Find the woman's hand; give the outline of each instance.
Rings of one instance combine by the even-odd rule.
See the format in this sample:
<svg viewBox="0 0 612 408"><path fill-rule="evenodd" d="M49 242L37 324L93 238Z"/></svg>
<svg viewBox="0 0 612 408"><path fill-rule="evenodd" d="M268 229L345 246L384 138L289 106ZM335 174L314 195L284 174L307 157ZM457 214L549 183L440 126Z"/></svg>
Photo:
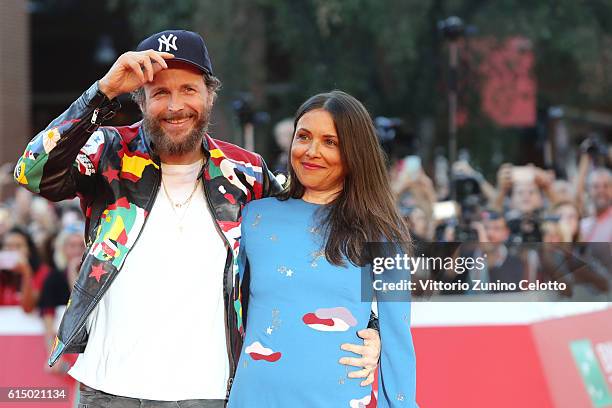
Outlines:
<svg viewBox="0 0 612 408"><path fill-rule="evenodd" d="M364 345L358 345L345 343L340 346L342 350L348 351L362 356L361 358L357 357L344 357L339 360L341 364L353 366L361 368L361 370L353 371L348 373L348 378L366 378L361 382L361 386L368 386L374 382L374 374L380 357L381 345L380 337L378 331L371 329L364 329L357 332L358 336L364 340Z"/></svg>

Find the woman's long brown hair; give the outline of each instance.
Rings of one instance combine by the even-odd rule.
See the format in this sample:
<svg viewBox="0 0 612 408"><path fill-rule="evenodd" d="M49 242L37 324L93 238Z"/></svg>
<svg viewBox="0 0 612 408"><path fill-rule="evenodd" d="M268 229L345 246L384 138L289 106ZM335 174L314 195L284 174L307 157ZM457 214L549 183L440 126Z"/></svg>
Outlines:
<svg viewBox="0 0 612 408"><path fill-rule="evenodd" d="M327 207L328 211L323 213L320 222L326 236L325 251L326 260L335 265L344 266L347 258L353 265L362 265L366 262L363 254L365 243L386 241L398 244L405 251L410 252L410 238L407 226L397 211L391 190L383 152L378 142L370 115L361 102L345 92L335 90L330 92L318 94L310 98L300 106L295 115L294 132L300 118L311 110L322 109L330 113L334 121L338 137L341 157L345 172L343 189ZM279 197L282 201L291 198L302 198L305 190L290 162L289 167L289 184Z"/></svg>

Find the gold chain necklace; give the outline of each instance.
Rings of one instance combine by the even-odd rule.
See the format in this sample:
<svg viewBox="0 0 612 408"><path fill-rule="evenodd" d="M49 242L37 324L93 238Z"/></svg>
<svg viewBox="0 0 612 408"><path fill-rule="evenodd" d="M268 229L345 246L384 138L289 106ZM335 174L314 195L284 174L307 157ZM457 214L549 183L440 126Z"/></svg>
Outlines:
<svg viewBox="0 0 612 408"><path fill-rule="evenodd" d="M193 189L191 193L188 198L184 201L179 203L174 202L170 196L167 189L162 176L162 185L165 193L173 209L177 208L181 208L186 205L188 205L191 201L193 197L199 183L199 179L197 177L193 188Z"/></svg>
<svg viewBox="0 0 612 408"><path fill-rule="evenodd" d="M178 219L178 229L182 234L183 228L183 220L187 212L192 199L196 191L200 181L198 177L196 178L193 189L188 198L184 201L179 203L175 203L170 196L165 183L162 175L162 186L165 194L171 206L171 208L175 215ZM186 207L182 215L179 215L177 209L182 209L180 208Z"/></svg>

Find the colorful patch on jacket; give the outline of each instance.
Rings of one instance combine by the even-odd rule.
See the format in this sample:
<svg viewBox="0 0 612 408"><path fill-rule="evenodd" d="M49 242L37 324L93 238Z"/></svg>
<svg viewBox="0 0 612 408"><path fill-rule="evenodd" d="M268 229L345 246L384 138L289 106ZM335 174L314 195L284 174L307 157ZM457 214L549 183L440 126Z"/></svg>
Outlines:
<svg viewBox="0 0 612 408"><path fill-rule="evenodd" d="M59 358L63 351L65 347L64 343L61 342L57 336L56 336L53 344L51 353L48 361L50 365L51 364L55 363L55 361Z"/></svg>
<svg viewBox="0 0 612 408"><path fill-rule="evenodd" d="M89 156L93 156L97 155L100 151L104 144L104 135L102 131L98 130L93 132L88 140L85 145L81 148L81 152Z"/></svg>
<svg viewBox="0 0 612 408"><path fill-rule="evenodd" d="M84 175L89 176L95 173L95 169L94 165L88 156L82 153L78 153L75 163L79 172Z"/></svg>
<svg viewBox="0 0 612 408"><path fill-rule="evenodd" d="M263 172L262 167L253 165L252 163L230 159L224 155L220 149L211 149L210 154L211 161L209 164L209 172L211 178L222 176L226 179L233 185L243 192L250 200L254 197L250 197L249 190L242 182L237 172L242 173L244 179L253 190L258 198L261 194L263 179Z"/></svg>
<svg viewBox="0 0 612 408"><path fill-rule="evenodd" d="M109 272L104 269L104 265L105 264L102 263L98 264L93 264L91 271L88 277L93 278L99 283L101 282L101 278Z"/></svg>
<svg viewBox="0 0 612 408"><path fill-rule="evenodd" d="M154 166L157 170L160 167L152 160L148 156L135 154L126 152L123 152L121 159L121 178L129 180L133 182L138 182L142 177L143 172L147 166Z"/></svg>
<svg viewBox="0 0 612 408"><path fill-rule="evenodd" d="M243 320L242 305L241 298L237 298L239 299L234 300L234 310L237 316L237 328L242 337L244 334L243 324Z"/></svg>
<svg viewBox="0 0 612 408"><path fill-rule="evenodd" d="M129 249L135 241L144 224L146 211L132 203L128 202L127 198L123 197L106 208L101 217L101 221L96 234L96 239L89 252L97 259L101 261L109 261L119 270Z"/></svg>
<svg viewBox="0 0 612 408"><path fill-rule="evenodd" d="M40 181L42 176L42 171L48 157L42 148L39 149L35 146L41 144L40 139L35 139L29 143L23 155L19 159L14 171L14 178L19 184L27 186L31 190L37 193L39 192Z"/></svg>
<svg viewBox="0 0 612 408"><path fill-rule="evenodd" d="M19 183L23 185L27 185L29 184L25 174L26 163L22 160L20 160L15 168L14 173L14 179Z"/></svg>
<svg viewBox="0 0 612 408"><path fill-rule="evenodd" d="M44 133L43 138L43 142L44 152L48 154L55 148L61 136L59 129L55 127Z"/></svg>
<svg viewBox="0 0 612 408"><path fill-rule="evenodd" d="M24 160L25 159L33 160L34 162L39 155L39 154L27 148L23 155Z"/></svg>

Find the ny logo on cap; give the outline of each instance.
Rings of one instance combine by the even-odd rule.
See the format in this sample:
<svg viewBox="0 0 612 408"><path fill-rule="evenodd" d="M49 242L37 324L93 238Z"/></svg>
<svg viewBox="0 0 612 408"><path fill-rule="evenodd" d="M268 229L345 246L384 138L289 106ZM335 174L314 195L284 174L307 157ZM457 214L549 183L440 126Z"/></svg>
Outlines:
<svg viewBox="0 0 612 408"><path fill-rule="evenodd" d="M167 38L164 34L159 38L158 39L159 44L158 51L163 51L162 49L165 44L165 52L169 52L170 48L174 49L176 52L178 49L176 43L177 37L173 34L169 34Z"/></svg>

